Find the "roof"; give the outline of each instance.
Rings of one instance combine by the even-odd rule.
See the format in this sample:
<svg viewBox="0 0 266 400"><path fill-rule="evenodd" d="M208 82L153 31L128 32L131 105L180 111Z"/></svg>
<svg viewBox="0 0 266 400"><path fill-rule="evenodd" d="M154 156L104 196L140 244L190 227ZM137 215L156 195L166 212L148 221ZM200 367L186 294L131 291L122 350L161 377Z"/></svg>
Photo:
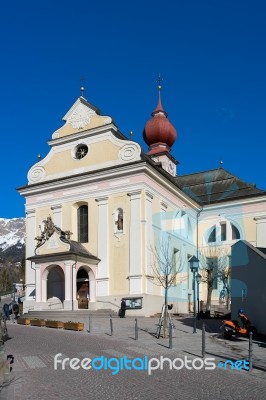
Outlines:
<svg viewBox="0 0 266 400"><path fill-rule="evenodd" d="M97 264L100 260L99 258L88 251L81 243L71 240L66 239L64 235L64 232L60 230L62 234L60 237L61 242L65 243L70 245L70 246L69 250L62 252L56 252L47 254L37 255L30 257L27 258L27 260L38 262L38 260L40 261L44 259L48 259L52 258L53 260L57 258L61 259L62 257L66 257L73 258L75 255L75 258L79 257L84 259L85 258L94 264Z"/></svg>
<svg viewBox="0 0 266 400"><path fill-rule="evenodd" d="M237 247L242 245L244 244L246 246L261 257L266 260L266 253L265 248L258 248L254 246L249 242L245 240L238 240L237 242L232 245L232 250L237 248Z"/></svg>
<svg viewBox="0 0 266 400"><path fill-rule="evenodd" d="M266 255L266 248L258 247L256 247L258 250Z"/></svg>
<svg viewBox="0 0 266 400"><path fill-rule="evenodd" d="M245 198L257 196L266 195L266 191L256 188L256 184L251 184L244 181L222 168L210 170L176 177L176 183L181 190L194 200L201 205L204 205L223 202L229 200Z"/></svg>
<svg viewBox="0 0 266 400"><path fill-rule="evenodd" d="M91 253L80 243L72 240L68 240L61 236L60 239L61 241L70 245L69 253L72 253L76 255L89 258L95 260L100 261L100 259Z"/></svg>

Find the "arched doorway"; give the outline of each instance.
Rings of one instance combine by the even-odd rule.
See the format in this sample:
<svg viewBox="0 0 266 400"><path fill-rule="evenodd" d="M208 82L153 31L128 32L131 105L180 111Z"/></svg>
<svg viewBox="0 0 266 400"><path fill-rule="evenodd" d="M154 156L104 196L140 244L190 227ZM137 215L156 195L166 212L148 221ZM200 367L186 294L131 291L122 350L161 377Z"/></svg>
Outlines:
<svg viewBox="0 0 266 400"><path fill-rule="evenodd" d="M76 278L77 286L77 292L78 308L81 309L88 309L89 299L90 293L89 276L87 271L82 267L78 270L77 275L77 280Z"/></svg>
<svg viewBox="0 0 266 400"><path fill-rule="evenodd" d="M65 299L65 284L64 273L60 267L58 266L53 266L48 269L47 284L47 300L52 299L58 299L62 302L62 304Z"/></svg>

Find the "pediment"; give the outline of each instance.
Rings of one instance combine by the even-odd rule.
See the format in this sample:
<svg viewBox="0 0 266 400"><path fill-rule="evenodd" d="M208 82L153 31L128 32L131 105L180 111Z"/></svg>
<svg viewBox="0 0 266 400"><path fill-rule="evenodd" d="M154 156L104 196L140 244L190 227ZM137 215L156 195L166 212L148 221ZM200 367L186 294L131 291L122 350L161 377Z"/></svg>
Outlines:
<svg viewBox="0 0 266 400"><path fill-rule="evenodd" d="M100 111L94 106L88 102L82 97L77 99L77 100L63 118L65 122L64 126L55 131L51 138L56 139L60 138L87 130L100 127L112 123L112 118L108 116L104 116L100 115Z"/></svg>
<svg viewBox="0 0 266 400"><path fill-rule="evenodd" d="M56 231L49 237L49 239L45 241L46 242L36 249L36 255L45 255L55 253L59 253L68 252L70 249L70 244L65 242L61 240L60 234Z"/></svg>
<svg viewBox="0 0 266 400"><path fill-rule="evenodd" d="M141 149L138 143L129 140L120 133L110 117L106 116L101 116L99 110L80 96L64 117L65 125L53 133L53 139L48 143L51 148L47 155L31 167L28 173L28 180L29 184L34 184L46 181L63 178L67 177L117 166L141 160Z"/></svg>
<svg viewBox="0 0 266 400"><path fill-rule="evenodd" d="M87 135L84 132L84 137L73 140L61 146L53 146L47 156L33 166L28 173L28 180L30 184L46 181L93 171L97 171L101 169L118 166L141 160L141 149L138 143L127 140L123 140L114 136L114 130L109 129L104 132L100 132L96 135ZM86 146L87 154L83 159L76 160L75 153L79 146Z"/></svg>

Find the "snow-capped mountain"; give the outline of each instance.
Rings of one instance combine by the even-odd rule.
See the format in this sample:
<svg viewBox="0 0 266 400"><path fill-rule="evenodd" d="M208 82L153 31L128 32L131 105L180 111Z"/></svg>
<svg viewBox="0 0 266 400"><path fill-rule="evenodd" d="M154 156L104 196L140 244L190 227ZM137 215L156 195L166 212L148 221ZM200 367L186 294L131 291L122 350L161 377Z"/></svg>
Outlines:
<svg viewBox="0 0 266 400"><path fill-rule="evenodd" d="M13 262L19 261L23 258L25 249L25 218L18 218L10 219L0 218L0 258L2 262L8 259L12 259Z"/></svg>

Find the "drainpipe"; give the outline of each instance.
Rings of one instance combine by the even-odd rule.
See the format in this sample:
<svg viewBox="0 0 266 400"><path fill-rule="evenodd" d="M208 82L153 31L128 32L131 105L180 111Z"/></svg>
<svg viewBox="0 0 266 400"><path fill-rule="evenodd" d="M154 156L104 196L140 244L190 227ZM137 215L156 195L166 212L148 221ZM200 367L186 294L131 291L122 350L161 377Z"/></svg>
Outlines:
<svg viewBox="0 0 266 400"><path fill-rule="evenodd" d="M199 261L199 238L198 225L200 213L202 212L203 208L203 206L197 213L197 225L196 240L197 258ZM197 283L197 316L199 320L199 300L200 302L199 295L199 280ZM196 282L194 280L194 291L195 289L195 284Z"/></svg>
<svg viewBox="0 0 266 400"><path fill-rule="evenodd" d="M202 212L203 208L203 206L197 213L197 223L196 238L196 243L197 255L196 255L198 259L199 253L198 255L199 251L199 238L198 225L200 213Z"/></svg>
<svg viewBox="0 0 266 400"><path fill-rule="evenodd" d="M74 307L73 292L74 292L73 289L74 282L73 277L73 273L74 267L76 270L77 260L77 256L76 254L76 259L74 263L73 263L71 267L72 275L72 311L74 311Z"/></svg>
<svg viewBox="0 0 266 400"><path fill-rule="evenodd" d="M36 300L36 267L35 269L32 265L33 263L31 259L30 263L31 261L31 270L32 268L35 272L35 302ZM25 290L27 286L26 285L25 283ZM26 275L25 273L25 277L26 279Z"/></svg>

